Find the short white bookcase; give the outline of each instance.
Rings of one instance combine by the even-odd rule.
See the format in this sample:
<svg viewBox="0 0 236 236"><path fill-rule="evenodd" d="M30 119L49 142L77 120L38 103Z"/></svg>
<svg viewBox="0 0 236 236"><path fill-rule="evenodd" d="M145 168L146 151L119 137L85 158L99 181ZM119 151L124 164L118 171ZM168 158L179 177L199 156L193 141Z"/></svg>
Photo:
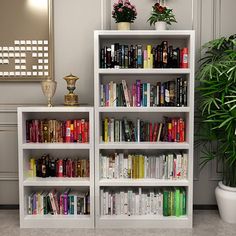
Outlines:
<svg viewBox="0 0 236 236"><path fill-rule="evenodd" d="M94 120L93 107L18 107L18 151L19 173L19 191L20 213L20 227L25 228L94 228L94 140ZM73 191L80 192L90 192L90 215L27 215L27 198L32 192L39 191L50 191L51 189L55 189L59 191L63 191L67 188L71 188ZM26 119L55 119L64 121L78 119L87 119L89 122L89 143L26 143ZM81 157L89 159L90 174L90 178L62 177L49 177L45 178L37 177L30 178L28 175L29 157L41 157L44 153L52 155L55 158L74 158Z"/></svg>
<svg viewBox="0 0 236 236"><path fill-rule="evenodd" d="M174 31L170 30L164 31L145 31L141 30L121 31L115 31L94 31L94 94L95 116L95 207L95 217L96 227L103 228L156 228L160 227L167 228L192 228L193 183L193 133L194 125L193 121L194 117L194 60L195 36L194 31ZM178 152L180 150L188 154L188 171L186 180L139 179L101 179L100 154L119 153L123 152L130 153L138 152L147 154L155 152L159 153L169 151ZM147 190L155 188L172 187L177 187L186 188L186 215L179 217L172 216L168 217L151 215L102 215L101 210L103 207L101 199L101 189L116 191L137 189L138 187L142 187ZM188 96L188 103L186 107L102 107L100 104L100 95L101 85L112 81L120 84L123 79L130 85L138 79L144 82L155 83L159 81L163 82L176 79L178 77L182 77L187 81L188 87L187 98ZM102 48L117 43L125 45L141 45L145 46L149 44L154 45L161 44L165 39L174 46L179 48L188 47L188 61L189 65L188 68L161 68L145 69L141 68L137 69L128 68L126 69L100 68L100 53ZM161 120L163 116L174 117L183 117L186 123L186 141L181 143L173 142L113 142L105 143L101 141L102 120L107 117L118 119L126 118L134 121L138 118L153 121Z"/></svg>

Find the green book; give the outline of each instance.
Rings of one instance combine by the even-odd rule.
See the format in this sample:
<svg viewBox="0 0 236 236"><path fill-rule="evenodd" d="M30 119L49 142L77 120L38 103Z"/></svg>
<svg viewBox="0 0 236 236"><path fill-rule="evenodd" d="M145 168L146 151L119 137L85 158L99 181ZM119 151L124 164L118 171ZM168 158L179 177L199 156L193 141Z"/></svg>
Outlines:
<svg viewBox="0 0 236 236"><path fill-rule="evenodd" d="M178 216L176 217L180 216L180 189L176 188L175 193L175 216Z"/></svg>
<svg viewBox="0 0 236 236"><path fill-rule="evenodd" d="M168 193L168 204L167 202L168 210L168 216L171 216L171 190L169 190Z"/></svg>
<svg viewBox="0 0 236 236"><path fill-rule="evenodd" d="M183 204L182 202L183 206L183 215L186 215L186 192L187 191L183 190Z"/></svg>
<svg viewBox="0 0 236 236"><path fill-rule="evenodd" d="M163 216L168 216L168 195L170 193L166 190L164 190L163 193Z"/></svg>
<svg viewBox="0 0 236 236"><path fill-rule="evenodd" d="M170 202L171 200L170 207L170 215L173 216L175 215L175 194L174 190L171 190L170 195Z"/></svg>
<svg viewBox="0 0 236 236"><path fill-rule="evenodd" d="M180 201L179 199L180 203L179 205L181 206L179 206L180 212L180 216L184 215L183 214L183 193L181 189L180 194Z"/></svg>

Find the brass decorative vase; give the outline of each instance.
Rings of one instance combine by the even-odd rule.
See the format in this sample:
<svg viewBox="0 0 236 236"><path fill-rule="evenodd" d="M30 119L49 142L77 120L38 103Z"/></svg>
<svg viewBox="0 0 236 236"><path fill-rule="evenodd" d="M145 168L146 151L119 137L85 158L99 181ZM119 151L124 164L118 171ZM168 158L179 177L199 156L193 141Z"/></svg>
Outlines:
<svg viewBox="0 0 236 236"><path fill-rule="evenodd" d="M48 103L48 107L52 107L52 98L54 95L56 90L57 82L53 80L49 79L47 79L41 82L41 86L44 96L47 97Z"/></svg>
<svg viewBox="0 0 236 236"><path fill-rule="evenodd" d="M78 95L77 95L73 93L76 88L75 84L76 82L79 78L71 74L69 75L64 77L65 81L66 79L67 84L67 88L69 91L69 93L68 94L64 96L64 105L71 106L79 105L78 104Z"/></svg>

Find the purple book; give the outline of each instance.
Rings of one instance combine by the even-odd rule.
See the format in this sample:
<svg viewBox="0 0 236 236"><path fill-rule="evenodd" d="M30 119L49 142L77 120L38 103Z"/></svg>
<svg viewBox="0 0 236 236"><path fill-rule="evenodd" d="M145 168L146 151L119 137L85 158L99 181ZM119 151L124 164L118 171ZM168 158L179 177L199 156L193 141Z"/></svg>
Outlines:
<svg viewBox="0 0 236 236"><path fill-rule="evenodd" d="M68 215L68 194L66 193L64 193L64 215Z"/></svg>
<svg viewBox="0 0 236 236"><path fill-rule="evenodd" d="M139 107L141 106L141 102L140 91L140 87L141 81L140 80L136 80L136 106Z"/></svg>
<svg viewBox="0 0 236 236"><path fill-rule="evenodd" d="M105 91L105 106L110 106L109 101L109 84L106 84Z"/></svg>

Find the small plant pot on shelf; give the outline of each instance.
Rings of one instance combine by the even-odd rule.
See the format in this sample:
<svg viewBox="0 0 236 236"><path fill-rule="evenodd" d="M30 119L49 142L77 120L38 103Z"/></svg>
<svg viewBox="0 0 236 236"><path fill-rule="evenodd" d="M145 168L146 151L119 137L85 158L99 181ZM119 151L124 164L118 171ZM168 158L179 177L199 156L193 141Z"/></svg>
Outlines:
<svg viewBox="0 0 236 236"><path fill-rule="evenodd" d="M157 21L155 24L155 29L158 30L167 30L167 23L163 21Z"/></svg>
<svg viewBox="0 0 236 236"><path fill-rule="evenodd" d="M120 30L130 30L131 28L131 23L129 22L118 22L117 25L117 29Z"/></svg>
<svg viewBox="0 0 236 236"><path fill-rule="evenodd" d="M215 192L216 198L219 210L220 215L223 221L230 223L236 224L236 187L229 187L223 184L221 180L215 190Z"/></svg>

